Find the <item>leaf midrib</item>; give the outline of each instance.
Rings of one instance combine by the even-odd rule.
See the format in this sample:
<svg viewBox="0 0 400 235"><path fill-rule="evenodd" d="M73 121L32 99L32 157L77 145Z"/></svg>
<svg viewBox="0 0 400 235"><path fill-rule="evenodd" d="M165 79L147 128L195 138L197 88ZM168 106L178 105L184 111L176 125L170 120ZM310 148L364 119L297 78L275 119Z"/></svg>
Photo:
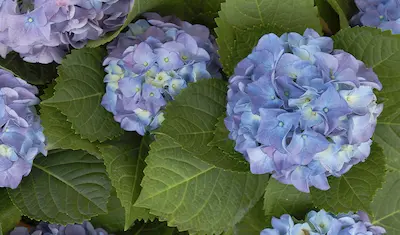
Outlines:
<svg viewBox="0 0 400 235"><path fill-rule="evenodd" d="M35 163L33 163L33 166L46 173L50 176L51 176L60 181L74 190L80 195L86 199L92 204L96 206L100 210L105 212L103 208L100 207L96 204L90 199L85 195L80 193L75 187L75 186L71 184L67 181L63 179L59 176L55 174L47 169Z"/></svg>

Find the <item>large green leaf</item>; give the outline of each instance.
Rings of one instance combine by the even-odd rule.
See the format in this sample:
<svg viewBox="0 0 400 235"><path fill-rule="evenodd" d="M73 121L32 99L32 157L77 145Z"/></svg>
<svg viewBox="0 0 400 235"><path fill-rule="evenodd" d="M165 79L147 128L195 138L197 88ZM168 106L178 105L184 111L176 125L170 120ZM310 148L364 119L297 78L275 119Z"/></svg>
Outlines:
<svg viewBox="0 0 400 235"><path fill-rule="evenodd" d="M209 143L214 140L214 132L216 132L216 125L220 116L225 112L226 94L226 82L216 79L202 80L196 83L190 84L174 101L167 105L166 109L165 120L160 128L154 132L158 135L171 137L171 141L180 146L186 151L190 152L195 156L211 164L224 169L239 171L248 171L249 167L248 162L244 161L242 156L237 154L232 154L233 150L224 152L213 143Z"/></svg>
<svg viewBox="0 0 400 235"><path fill-rule="evenodd" d="M133 224L135 220L146 220L154 218L149 213L147 209L136 207L133 205L139 196L141 189L140 183L144 175L143 170L146 165L144 160L147 155L149 146L151 139L147 136L142 138L135 134L127 135L120 141L116 141L99 146L108 173L111 179L112 184L116 190L117 196L120 200L125 212L124 229L127 230Z"/></svg>
<svg viewBox="0 0 400 235"><path fill-rule="evenodd" d="M72 128L72 124L67 121L67 117L60 112L57 108L40 104L40 114L42 126L44 127L44 133L46 137L47 143L46 147L48 150L59 149L84 150L93 155L99 157L100 155L97 145L99 143L92 143L88 140L82 139L80 135L76 134ZM40 98L44 99L48 98L52 96L54 92L53 86L50 86L44 90L44 95Z"/></svg>
<svg viewBox="0 0 400 235"><path fill-rule="evenodd" d="M371 205L374 217L373 224L378 225L383 227L387 230L387 234L400 234L400 173L400 169L395 170L397 171L388 172L385 184L384 184L382 189L378 191Z"/></svg>
<svg viewBox="0 0 400 235"><path fill-rule="evenodd" d="M370 203L375 195L376 191L381 188L385 178L385 157L383 154L382 150L377 144L373 144L371 148L371 153L365 162L354 165L350 171L338 178L334 177L330 177L328 180L331 187L328 191L323 191L313 188L311 191L312 199L316 207L337 213L362 210L367 212L371 212Z"/></svg>
<svg viewBox="0 0 400 235"><path fill-rule="evenodd" d="M270 225L270 221L272 217L279 217L284 214L289 214L293 216L298 219L302 219L306 213L313 209L313 205L310 194L304 193L297 190L294 186L290 185L283 184L274 179L270 179L264 195L264 208L265 214L268 220L268 224Z"/></svg>
<svg viewBox="0 0 400 235"><path fill-rule="evenodd" d="M182 19L194 24L196 23L206 25L207 27L214 28L215 26L214 18L217 17L217 13L220 9L220 3L226 1L224 0L152 0L135 0L134 6L127 18L124 24L120 29L115 32L110 33L98 40L89 42L87 47L97 47L111 41L118 36L119 33L133 20L139 16L143 13L148 12L156 12L163 16L170 15L176 15Z"/></svg>
<svg viewBox="0 0 400 235"><path fill-rule="evenodd" d="M31 173L24 179L17 189L8 191L13 202L24 214L33 219L47 221L54 223L64 224L71 223L81 223L99 214L107 213L107 204L110 193L111 184L106 172L103 162L83 151L70 151L56 151L50 154L46 157L38 157L35 159Z"/></svg>
<svg viewBox="0 0 400 235"><path fill-rule="evenodd" d="M0 57L0 68L4 68L13 72L17 76L27 81L28 83L36 85L43 85L50 82L57 77L56 63L48 64L30 63L23 61L17 53L12 52L7 55L5 59Z"/></svg>
<svg viewBox="0 0 400 235"><path fill-rule="evenodd" d="M124 230L125 220L125 213L120 201L117 196L116 192L114 188L112 188L111 195L108 202L107 207L108 212L107 214L103 214L92 218L90 222L92 223L94 227L100 227L106 230L111 233L112 232L117 232L122 231Z"/></svg>
<svg viewBox="0 0 400 235"><path fill-rule="evenodd" d="M322 31L317 10L314 6L314 0L266 0L262 1L258 0L228 0L221 5L221 9L219 16L216 20L218 27L216 31L218 38L219 52L224 69L228 75L232 74L236 64L247 56L260 38L265 34L270 33L274 33L278 35L288 32L298 32L302 34L306 28L312 28L321 33Z"/></svg>
<svg viewBox="0 0 400 235"><path fill-rule="evenodd" d="M188 230L192 233L201 234L221 233L233 227L260 198L268 180L268 176L257 176L248 172L248 165L243 163L242 156L238 158L208 143L214 139L214 134L219 117L225 112L226 94L226 84L223 80L212 79L204 80L189 85L171 104L167 105L165 119L160 129L156 131L156 141L152 143L150 153L146 160L145 176L141 184L143 188L135 205L140 207L149 208L151 213L166 219L170 226L177 226L180 231Z"/></svg>
<svg viewBox="0 0 400 235"><path fill-rule="evenodd" d="M247 211L254 206L263 193L268 177L254 175L250 173L228 171L202 161L189 152L183 149L169 137L165 135L157 137L157 141L152 143L150 153L146 159L147 165L144 171L145 175L142 182L142 191L135 205L151 209L151 213L166 219L169 226L177 226L180 231L188 230L192 232L219 233L232 227L241 220Z"/></svg>
<svg viewBox="0 0 400 235"><path fill-rule="evenodd" d="M105 90L105 86L103 82L105 74L102 66L103 58L106 53L104 49L100 48L91 49L89 48L84 48L79 50L75 50L63 60L61 66L58 67L59 76L56 80L55 92L53 97L42 102L43 105L53 106L57 108L66 116L68 121L72 123L72 127L76 133L92 142L97 141L101 142L119 136L123 131L114 120L111 113L107 112L101 105L101 100Z"/></svg>
<svg viewBox="0 0 400 235"><path fill-rule="evenodd" d="M340 23L341 28L345 28L349 27L349 20L357 11L357 7L354 2L353 0L327 0L328 2L337 13L339 15Z"/></svg>
<svg viewBox="0 0 400 235"><path fill-rule="evenodd" d="M5 234L6 234L16 226L16 225L19 221L21 217L21 212L14 205L11 201L8 194L6 189L4 188L0 188L0 234L4 233Z"/></svg>

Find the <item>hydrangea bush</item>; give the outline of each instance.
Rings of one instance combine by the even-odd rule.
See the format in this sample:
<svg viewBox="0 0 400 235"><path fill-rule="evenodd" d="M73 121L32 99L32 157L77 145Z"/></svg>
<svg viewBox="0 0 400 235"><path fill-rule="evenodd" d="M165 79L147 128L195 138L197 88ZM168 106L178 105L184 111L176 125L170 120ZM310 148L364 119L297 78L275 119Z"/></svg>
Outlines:
<svg viewBox="0 0 400 235"><path fill-rule="evenodd" d="M70 224L65 226L56 224L52 224L41 222L35 228L30 230L25 227L16 227L12 232L11 230L10 235L109 235L104 229L100 228L95 229L91 223L86 221L82 224Z"/></svg>
<svg viewBox="0 0 400 235"><path fill-rule="evenodd" d="M399 146L400 38L397 34L398 0L265 0L261 1L231 0L0 0L0 54L0 99L0 234L68 234L142 234L333 235L367 235L398 234L400 217L400 150Z"/></svg>
<svg viewBox="0 0 400 235"><path fill-rule="evenodd" d="M108 46L109 55L104 61L105 70L107 74L104 80L107 84L106 91L101 104L109 111L113 113L116 121L121 123L121 128L128 131L135 131L142 135L159 127L164 120L163 111L167 103L172 100L183 89L190 83L205 79L220 77L219 71L220 67L214 38L210 33L209 29L201 25L193 25L172 16L162 17L154 13L145 13L146 20L141 20L129 25L129 30L121 35Z"/></svg>
<svg viewBox="0 0 400 235"><path fill-rule="evenodd" d="M259 235L286 235L290 234L297 235L322 235L329 234L352 235L379 235L386 234L386 230L381 227L372 225L367 214L361 211L356 214L352 213L333 215L335 214L327 213L324 209L319 211L310 211L306 216L305 221L299 221L295 223L290 215L287 214L283 215L279 218L272 218L272 224L273 228L268 228L263 230Z"/></svg>
<svg viewBox="0 0 400 235"><path fill-rule="evenodd" d="M38 93L38 89L7 71L0 69L0 124L1 128L0 135L0 187L16 188L21 181L23 176L27 176L30 172L32 167L32 163L35 157L38 153L47 154L45 147L45 138L39 117L34 106L39 104L40 100L36 96Z"/></svg>
<svg viewBox="0 0 400 235"><path fill-rule="evenodd" d="M14 0L2 0L0 3L0 56L5 57L9 51L17 51L25 61L36 63L42 63L46 64L54 61L60 63L66 52L71 48L82 48L86 44L88 40L94 40L98 39L106 33L118 29L123 23L126 17L133 5L134 0L24 0L20 1Z"/></svg>
<svg viewBox="0 0 400 235"><path fill-rule="evenodd" d="M373 27L377 27L383 30L391 30L395 34L400 34L400 0L355 0L355 1L360 12L353 16L352 23L356 25L361 25Z"/></svg>
<svg viewBox="0 0 400 235"><path fill-rule="evenodd" d="M273 177L286 184L292 184L301 191L308 192L311 186L324 190L330 189L326 176L339 177L350 170L352 166L366 160L370 153L371 139L374 132L378 116L382 112L383 104L377 104L373 89L381 90L382 86L374 72L350 54L341 50L333 50L333 42L331 38L321 36L313 30L307 29L304 34L288 33L279 37L274 34L268 34L262 37L251 53L236 66L235 73L229 80L226 126L230 132L229 137L236 142L235 150L243 154L250 164L251 171L256 174L271 173Z"/></svg>

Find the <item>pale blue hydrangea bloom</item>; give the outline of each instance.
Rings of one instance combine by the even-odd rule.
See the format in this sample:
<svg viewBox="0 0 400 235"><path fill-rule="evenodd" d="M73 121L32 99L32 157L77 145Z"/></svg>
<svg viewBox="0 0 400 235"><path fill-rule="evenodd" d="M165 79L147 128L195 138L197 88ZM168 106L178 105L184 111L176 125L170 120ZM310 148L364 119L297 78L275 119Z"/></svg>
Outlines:
<svg viewBox="0 0 400 235"><path fill-rule="evenodd" d="M354 25L360 25L379 28L383 30L391 30L393 34L400 34L400 0L355 0L356 5L359 9L359 13L358 13L352 17L351 22Z"/></svg>
<svg viewBox="0 0 400 235"><path fill-rule="evenodd" d="M218 60L217 49L214 38L206 27L201 25L193 25L171 16L162 17L154 13L145 13L146 18L129 25L129 30L121 35L108 46L109 55L103 63L107 74L103 82L107 83L106 92L101 103L106 109L114 114L114 119L121 124L121 128L128 131L135 131L142 135L159 127L164 119L164 109L167 103L172 100L190 83L203 79L216 78L221 76L219 72L221 67Z"/></svg>
<svg viewBox="0 0 400 235"><path fill-rule="evenodd" d="M70 224L65 226L56 224L50 224L42 222L35 228L31 230L31 231L24 227L16 227L12 232L11 230L10 235L109 235L104 229L98 228L96 230L90 222L85 221L83 224Z"/></svg>
<svg viewBox="0 0 400 235"><path fill-rule="evenodd" d="M21 1L11 0L0 0L0 56L5 57L9 51L18 52L25 61L36 63L50 63L54 61L60 63L65 54L71 47L76 48L81 48L86 44L88 40L95 40L109 32L118 29L123 23L126 17L133 5L134 0L25 0Z"/></svg>
<svg viewBox="0 0 400 235"><path fill-rule="evenodd" d="M361 211L356 214L352 213L334 215L334 214L326 212L324 209L318 212L312 211L307 214L305 220L297 223L294 222L291 216L287 214L283 215L279 218L272 217L272 228L267 228L261 231L260 235L324 235L328 234L335 235L379 235L386 234L386 230L383 228L378 226L372 225L366 213Z"/></svg>
<svg viewBox="0 0 400 235"><path fill-rule="evenodd" d="M34 105L39 104L39 100L36 96L38 92L37 88L27 83L21 79L13 76L10 72L0 69L0 187L16 188L21 181L23 176L27 176L30 172L32 167L32 163L36 155L40 153L46 155L45 143L45 139L39 117L36 112Z"/></svg>
<svg viewBox="0 0 400 235"><path fill-rule="evenodd" d="M250 165L252 174L270 174L284 184L291 184L303 192L308 192L311 185L324 191L330 188L326 177L332 175L338 177L345 173L354 165L365 160L370 155L371 138L374 132L378 116L382 112L383 104L377 104L373 89L381 90L382 86L374 72L350 54L341 50L333 50L333 42L331 38L319 36L315 31L309 29L302 35L292 32L279 37L274 34L269 34L262 37L250 55L238 63L229 85L226 126L230 133L229 137L236 142L235 150L243 154Z"/></svg>

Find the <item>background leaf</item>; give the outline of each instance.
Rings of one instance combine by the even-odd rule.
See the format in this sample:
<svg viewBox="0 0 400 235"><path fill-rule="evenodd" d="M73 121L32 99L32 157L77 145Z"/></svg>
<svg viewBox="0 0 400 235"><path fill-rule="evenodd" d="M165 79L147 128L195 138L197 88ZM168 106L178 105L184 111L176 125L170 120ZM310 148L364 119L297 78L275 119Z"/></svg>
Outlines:
<svg viewBox="0 0 400 235"><path fill-rule="evenodd" d="M327 0L327 1L337 13L339 16L340 22L340 26L341 28L345 28L349 27L349 21L354 14L357 13L358 9L356 5L353 0Z"/></svg>
<svg viewBox="0 0 400 235"><path fill-rule="evenodd" d="M85 220L102 213L107 213L107 204L110 193L110 182L107 176L103 162L83 151L70 151L56 151L50 154L46 157L38 157L35 159L31 173L24 179L17 189L13 190L8 189L8 192L14 204L21 210L23 214L33 219L62 224L71 223L81 223Z"/></svg>
<svg viewBox="0 0 400 235"><path fill-rule="evenodd" d="M262 230L266 228L267 228L268 223L264 214L263 205L263 198L261 198L257 204L251 208L240 222L234 226L231 230L224 233L224 235L239 235L243 234L250 235L259 235Z"/></svg>
<svg viewBox="0 0 400 235"><path fill-rule="evenodd" d="M324 33L327 35L332 35L336 33L340 30L340 25L339 16L327 0L315 0L315 3L318 9L319 15L323 22L322 24Z"/></svg>
<svg viewBox="0 0 400 235"><path fill-rule="evenodd" d="M290 185L283 184L276 180L271 178L268 183L264 196L264 209L268 224L271 225L271 221L272 217L279 217L284 214L289 214L293 216L298 219L303 219L308 212L313 209L313 205L310 194L301 192L297 190L294 186Z"/></svg>
<svg viewBox="0 0 400 235"><path fill-rule="evenodd" d="M9 70L19 77L25 80L29 83L35 85L43 85L49 83L57 77L56 63L47 64L31 63L25 62L18 54L14 52L10 52L5 59L0 56L0 68L4 68Z"/></svg>
<svg viewBox="0 0 400 235"><path fill-rule="evenodd" d="M92 218L90 222L92 223L95 228L100 227L104 229L108 232L110 233L119 232L124 230L125 220L125 212L123 207L122 206L120 201L117 196L116 192L114 188L112 188L110 197L107 205L107 209L108 213L106 214L99 215L95 217Z"/></svg>
<svg viewBox="0 0 400 235"><path fill-rule="evenodd" d="M168 227L166 222L160 222L156 220L152 222L148 222L138 221L130 231L126 232L126 235L133 235L131 234L140 235L187 235L186 231L181 233L175 228Z"/></svg>
<svg viewBox="0 0 400 235"><path fill-rule="evenodd" d="M94 41L90 41L87 45L89 47L98 47L111 41L118 36L118 35L126 26L143 13L148 12L156 12L163 16L171 15L175 15L193 24L204 24L212 30L215 26L214 18L217 17L217 13L220 9L220 3L226 1L224 0L151 0L135 0L134 6L127 18L123 26L115 32L110 33L98 40Z"/></svg>
<svg viewBox="0 0 400 235"><path fill-rule="evenodd" d="M59 73L59 77L56 81L55 92L53 97L42 102L43 105L52 106L58 109L66 116L68 121L72 123L72 127L76 133L92 142L97 141L101 142L115 137L120 135L123 132L118 123L113 120L113 116L101 106L101 101L102 97L105 92L105 86L103 82L105 74L102 66L103 58L106 52L101 48L89 49L91 48L84 48L79 50L75 50L63 60L61 65L58 69Z"/></svg>
<svg viewBox="0 0 400 235"><path fill-rule="evenodd" d="M59 149L84 150L93 155L100 158L100 153L97 147L98 143L96 142L92 143L88 140L82 139L80 135L76 134L72 128L72 124L67 121L67 117L60 112L57 108L44 105L42 102L40 106L40 111L41 123L44 128L44 133L46 137L47 143L46 147L48 150ZM54 91L54 87L52 85L45 89L44 94L41 98L43 100L49 98L53 95Z"/></svg>
<svg viewBox="0 0 400 235"><path fill-rule="evenodd" d="M5 233L3 234L8 234L8 232L12 230L17 224L21 218L21 214L19 210L14 205L11 201L7 192L7 188L0 188L0 234Z"/></svg>
<svg viewBox="0 0 400 235"><path fill-rule="evenodd" d="M151 138L147 136L142 138L135 133L131 134L127 134L121 141L114 141L111 143L105 144L100 146L100 150L102 154L107 171L111 179L112 184L116 190L117 196L120 200L125 212L124 229L127 230L133 224L135 220L144 220L146 221L154 218L147 209L136 207L133 205L139 196L141 189L140 183L144 175L143 170L147 164L143 161L147 155L150 142L151 142Z"/></svg>
<svg viewBox="0 0 400 235"><path fill-rule="evenodd" d="M370 203L375 195L376 191L381 188L385 178L385 158L380 147L374 143L371 147L371 153L365 162L353 166L350 171L338 178L334 177L329 177L328 180L331 187L328 191L323 191L313 188L311 190L312 199L315 206L321 209L324 209L336 213L362 210L371 213Z"/></svg>
<svg viewBox="0 0 400 235"><path fill-rule="evenodd" d="M218 27L216 31L218 37L217 40L219 47L219 52L224 69L227 74L231 75L237 63L246 57L251 51L263 34L274 33L280 35L287 32L297 32L302 34L306 28L312 28L321 34L322 30L317 10L314 6L314 0L266 0L262 1L256 0L228 0L221 5L221 9L219 16L216 20Z"/></svg>

